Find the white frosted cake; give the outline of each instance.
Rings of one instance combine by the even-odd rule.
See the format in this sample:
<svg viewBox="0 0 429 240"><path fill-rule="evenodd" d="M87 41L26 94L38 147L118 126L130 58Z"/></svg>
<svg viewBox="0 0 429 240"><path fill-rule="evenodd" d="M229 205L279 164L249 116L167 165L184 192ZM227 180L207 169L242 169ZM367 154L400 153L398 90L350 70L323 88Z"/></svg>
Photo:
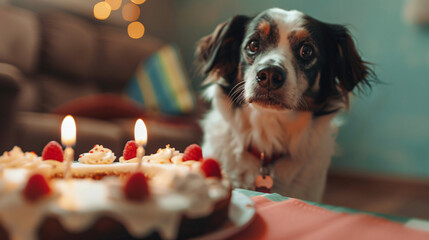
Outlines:
<svg viewBox="0 0 429 240"><path fill-rule="evenodd" d="M65 164L58 150L51 151L59 147L48 143L41 158L32 152L24 152L17 146L0 156L0 239L166 239L179 239L197 236L212 231L227 221L231 191L228 180L221 175L219 165L212 159L188 160L189 156L183 154L168 146L149 156L144 156L141 169L137 171L138 160L127 149L130 141L125 148L124 155L119 158L119 162L115 162L116 155L109 149L97 144L87 153L80 154L78 161L73 162L71 169L72 179L63 179ZM198 147L190 145L193 150Z"/></svg>

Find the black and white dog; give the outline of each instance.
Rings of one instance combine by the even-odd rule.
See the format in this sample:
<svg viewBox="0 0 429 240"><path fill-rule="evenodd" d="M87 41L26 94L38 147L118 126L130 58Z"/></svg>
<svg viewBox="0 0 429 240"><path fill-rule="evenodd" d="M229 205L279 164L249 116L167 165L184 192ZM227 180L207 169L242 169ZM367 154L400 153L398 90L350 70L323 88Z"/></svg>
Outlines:
<svg viewBox="0 0 429 240"><path fill-rule="evenodd" d="M212 108L201 123L204 131L203 148L204 154L216 157L221 163L233 186L248 189L268 190L288 196L317 201L321 200L331 158L334 153L337 128L332 120L340 110L348 107L350 93L356 87L369 86L372 72L367 63L362 60L347 29L341 25L323 23L298 11L289 11L276 8L266 10L255 17L237 16L219 25L213 33L201 39L197 45L196 60L206 78L205 83L210 85L205 92L205 97L212 102Z"/></svg>

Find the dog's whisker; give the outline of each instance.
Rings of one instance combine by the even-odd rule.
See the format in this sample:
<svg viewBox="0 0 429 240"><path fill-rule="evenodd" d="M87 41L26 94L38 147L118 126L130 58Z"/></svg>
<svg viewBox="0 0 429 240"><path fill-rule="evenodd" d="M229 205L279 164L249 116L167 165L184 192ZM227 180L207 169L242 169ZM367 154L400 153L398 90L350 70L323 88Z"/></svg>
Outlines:
<svg viewBox="0 0 429 240"><path fill-rule="evenodd" d="M232 102L236 102L238 104L242 104L240 103L244 102L244 91L243 91L238 95L237 96L235 99L234 98Z"/></svg>
<svg viewBox="0 0 429 240"><path fill-rule="evenodd" d="M240 94L242 94L240 93L244 90L237 89L234 93L230 95L230 98L233 99Z"/></svg>
<svg viewBox="0 0 429 240"><path fill-rule="evenodd" d="M245 82L243 81L240 82L233 87L230 91L229 94L230 98L236 91L236 90L243 86L244 86Z"/></svg>
<svg viewBox="0 0 429 240"><path fill-rule="evenodd" d="M236 88L233 94L231 94L231 103L234 103L239 104L243 102L244 98L244 84L240 85L242 86Z"/></svg>
<svg viewBox="0 0 429 240"><path fill-rule="evenodd" d="M235 102L235 104L240 104L244 99L244 94L243 96L245 86L245 82L243 81L241 82L240 82L236 85L235 85L231 91L230 90L229 96L231 99L230 105L232 106Z"/></svg>
<svg viewBox="0 0 429 240"><path fill-rule="evenodd" d="M231 94L230 95L231 99L232 98L238 95L239 94L241 94L244 90L244 86L245 85L241 86L235 89L233 93Z"/></svg>

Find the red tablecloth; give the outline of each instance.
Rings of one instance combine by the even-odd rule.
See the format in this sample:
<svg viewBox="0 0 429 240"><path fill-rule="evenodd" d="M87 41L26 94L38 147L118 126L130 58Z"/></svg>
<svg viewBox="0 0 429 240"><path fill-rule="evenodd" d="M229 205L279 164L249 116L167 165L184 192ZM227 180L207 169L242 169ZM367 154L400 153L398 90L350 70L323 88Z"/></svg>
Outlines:
<svg viewBox="0 0 429 240"><path fill-rule="evenodd" d="M229 240L247 239L245 240L260 239L268 239L272 240L277 239L327 239L331 240L340 239L345 239L349 240L358 239L371 239L378 240L382 239L395 240L395 239L406 240L429 240L429 232L420 231L409 228L399 223L376 217L365 214L359 214L339 213L315 206L306 203L296 199L290 199L279 202L275 202L261 196L256 196L251 198L255 202L256 210L256 217L249 227Z"/></svg>

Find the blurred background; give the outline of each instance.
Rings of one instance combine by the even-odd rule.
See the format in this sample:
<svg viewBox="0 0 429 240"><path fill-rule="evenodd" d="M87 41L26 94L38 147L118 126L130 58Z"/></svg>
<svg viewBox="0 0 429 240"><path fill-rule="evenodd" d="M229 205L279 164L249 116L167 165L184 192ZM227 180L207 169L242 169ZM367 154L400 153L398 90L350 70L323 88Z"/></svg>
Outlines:
<svg viewBox="0 0 429 240"><path fill-rule="evenodd" d="M77 152L86 152L95 144L105 144L120 155L125 141L133 138L133 125L136 117L143 116L149 131L149 153L168 143L183 150L187 145L201 140L201 132L197 123L207 106L198 97L200 80L193 69L193 56L196 42L202 37L212 32L217 25L235 14L253 15L270 7L297 9L322 21L347 25L364 60L374 63L374 69L382 84L377 85L367 94L359 94L353 98L351 110L338 118L342 125L338 138L339 151L332 164L325 201L326 203L397 215L429 218L429 107L429 0L381 0L377 1L327 0L323 1L295 0L179 0L105 0L0 0L0 151L8 150L15 144L26 150L40 153L47 141L60 139L60 122L66 113L77 116L78 131Z"/></svg>

